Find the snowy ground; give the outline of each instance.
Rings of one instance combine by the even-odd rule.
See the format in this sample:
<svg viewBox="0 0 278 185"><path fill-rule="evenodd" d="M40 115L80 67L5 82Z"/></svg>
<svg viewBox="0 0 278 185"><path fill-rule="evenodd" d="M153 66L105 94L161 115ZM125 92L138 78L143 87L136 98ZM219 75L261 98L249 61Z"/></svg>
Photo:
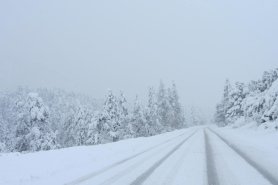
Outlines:
<svg viewBox="0 0 278 185"><path fill-rule="evenodd" d="M75 147L65 149L25 154L15 153L5 154L1 154L0 159L0 184L96 184L197 184L248 184L252 185L259 184L276 184L278 181L278 132L273 129L263 129L255 127L252 123L239 129L225 128L219 128L212 126L207 126L193 127L151 137L131 139L103 145Z"/></svg>

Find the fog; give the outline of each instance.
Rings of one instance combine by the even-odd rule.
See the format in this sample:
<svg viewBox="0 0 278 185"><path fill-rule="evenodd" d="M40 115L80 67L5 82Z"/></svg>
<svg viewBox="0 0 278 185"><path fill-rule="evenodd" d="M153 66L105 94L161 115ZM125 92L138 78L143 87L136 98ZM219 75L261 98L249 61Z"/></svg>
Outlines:
<svg viewBox="0 0 278 185"><path fill-rule="evenodd" d="M143 103L147 103L148 93L148 86L154 86L157 90L160 79L169 87L175 80L182 104L186 107L193 105L207 109L213 108L221 98L226 77L233 85L236 81L247 82L253 79L260 79L263 71L276 68L278 63L278 2L273 0L265 1L254 0L242 1L206 1L202 0L190 1L87 1L10 1L2 0L0 4L0 90L13 89L20 85L33 87L57 87L86 94L96 98L103 98L110 87L117 95L121 88L125 93L129 102L133 101L137 92Z"/></svg>

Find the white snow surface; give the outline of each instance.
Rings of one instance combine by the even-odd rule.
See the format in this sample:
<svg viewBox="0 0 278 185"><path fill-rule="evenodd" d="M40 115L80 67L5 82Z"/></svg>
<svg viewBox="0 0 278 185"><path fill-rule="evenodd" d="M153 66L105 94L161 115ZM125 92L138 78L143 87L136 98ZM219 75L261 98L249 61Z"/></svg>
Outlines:
<svg viewBox="0 0 278 185"><path fill-rule="evenodd" d="M244 123L243 119L239 119L235 124L240 127L235 129L231 128L234 126L228 126L223 128L213 127L214 131L234 145L240 150L246 154L250 159L254 161L269 172L273 174L274 172L278 177L278 130L274 127L278 126L278 122L267 122L259 125L255 122Z"/></svg>
<svg viewBox="0 0 278 185"><path fill-rule="evenodd" d="M63 184L68 183L104 168L110 165L154 147L168 140L173 139L151 151L138 156L129 162L124 163L104 174L98 176L93 180L109 184L117 179L117 184L130 184L137 175L149 169L154 163L162 158L179 143L197 130L199 131L191 137L175 152L157 168L145 183L148 184L206 184L206 156L204 130L208 133L215 160L216 169L220 184L248 184L250 178L254 184L267 184L268 182L255 170L249 165L235 152L215 135L203 126L188 128L150 137L129 139L111 143L99 145L74 147L63 149L24 154L16 153L0 154L0 184ZM238 123L239 128L235 129L229 127L221 128L209 126L214 131L234 145L262 167L274 173L278 173L278 132L275 128L276 123L266 123L258 127L256 123L252 122L243 124L241 119ZM120 178L127 174L128 172L128 178ZM91 180L83 184L92 184ZM185 133L184 137L177 137Z"/></svg>
<svg viewBox="0 0 278 185"><path fill-rule="evenodd" d="M172 138L174 138L182 134L190 131L195 128L188 128L158 135L150 137L133 138L112 143L90 146L84 146L74 147L56 150L44 151L26 154L16 153L12 153L0 154L0 184L56 184L62 184L66 183L115 163L121 160L136 154L160 144Z"/></svg>
<svg viewBox="0 0 278 185"><path fill-rule="evenodd" d="M240 118L233 125L222 128L213 127L216 131L219 130L223 136L229 140L236 142L247 143L251 146L262 149L263 150L271 150L278 151L278 129L274 128L278 126L278 120L274 122L266 122L259 125L254 121L247 123L244 120L244 118ZM237 129L233 129L234 125L236 125Z"/></svg>

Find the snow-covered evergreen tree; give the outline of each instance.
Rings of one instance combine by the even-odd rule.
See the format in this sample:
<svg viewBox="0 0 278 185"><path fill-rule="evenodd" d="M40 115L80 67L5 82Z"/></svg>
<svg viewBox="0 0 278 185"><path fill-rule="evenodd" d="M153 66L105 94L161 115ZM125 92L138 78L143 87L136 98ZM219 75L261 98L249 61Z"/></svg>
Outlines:
<svg viewBox="0 0 278 185"><path fill-rule="evenodd" d="M267 89L269 89L272 85L272 84L276 79L277 81L278 75L278 68L274 69L276 70L265 71L263 74L262 78L262 82L264 85L264 90Z"/></svg>
<svg viewBox="0 0 278 185"><path fill-rule="evenodd" d="M91 115L93 115L89 124L88 123L88 128L86 144L89 145L95 145L100 143L101 141L99 140L101 131L102 129L101 130L100 119L100 112L96 111Z"/></svg>
<svg viewBox="0 0 278 185"><path fill-rule="evenodd" d="M0 153L2 152L6 152L6 143L5 145L6 141L6 137L7 133L6 135L7 130L6 125L5 126L0 116Z"/></svg>
<svg viewBox="0 0 278 185"><path fill-rule="evenodd" d="M150 135L154 135L162 132L163 129L162 126L159 121L159 114L157 101L155 92L154 87L149 87L149 97L148 106L146 112L147 124L148 122L149 127L151 127L150 134Z"/></svg>
<svg viewBox="0 0 278 185"><path fill-rule="evenodd" d="M55 149L60 147L56 140L56 135L51 130L47 121L49 114L48 107L44 106L42 99L38 97L38 94L34 93L30 93L27 100L25 104L20 104L21 108L18 117L18 123L16 127L16 137L17 139L15 149L20 152L25 151L33 151L46 150Z"/></svg>
<svg viewBox="0 0 278 185"><path fill-rule="evenodd" d="M80 102L78 102L78 107L77 114L75 116L75 125L76 135L77 145L85 145L86 139L87 141L87 137L88 125L90 121L91 123L91 117L92 113L89 109L83 108L80 104Z"/></svg>
<svg viewBox="0 0 278 185"><path fill-rule="evenodd" d="M120 95L118 99L118 110L120 115L127 116L128 114L127 102L124 94L122 90L120 91Z"/></svg>
<svg viewBox="0 0 278 185"><path fill-rule="evenodd" d="M264 113L261 119L265 121L272 121L277 119L278 117L278 79L276 79L272 84L270 88L269 88L265 94L264 98L265 102L263 106L264 110Z"/></svg>
<svg viewBox="0 0 278 185"><path fill-rule="evenodd" d="M216 107L216 111L214 115L214 122L219 126L226 126L226 116L224 104L225 105L223 102L223 99L222 102L217 104Z"/></svg>
<svg viewBox="0 0 278 185"><path fill-rule="evenodd" d="M122 90L120 91L120 95L118 98L118 106L117 111L118 109L119 121L120 125L119 130L119 139L125 139L134 137L134 133L133 128L131 122L131 117L128 112L127 103L125 96Z"/></svg>
<svg viewBox="0 0 278 185"><path fill-rule="evenodd" d="M227 121L231 123L235 121L239 118L244 115L244 113L242 109L242 102L244 98L245 98L248 93L248 91L244 84L242 83L236 82L236 87L232 90L230 92L229 97L229 101L231 105L231 106L228 110L226 114L226 117Z"/></svg>
<svg viewBox="0 0 278 185"><path fill-rule="evenodd" d="M173 106L175 101L173 96L171 88L168 88L167 91L165 98L166 106L165 105L165 110L166 116L165 114L166 121L166 125L164 125L168 127L168 129L166 130L170 131L176 128L176 123L175 112L174 108L176 107Z"/></svg>
<svg viewBox="0 0 278 185"><path fill-rule="evenodd" d="M243 104L243 109L245 118L251 118L259 123L263 123L262 122L275 120L277 119L278 111L278 103L277 99L278 95L278 80L274 81L269 89L264 91L265 92L260 93L256 91L251 93L250 94L244 101Z"/></svg>
<svg viewBox="0 0 278 185"><path fill-rule="evenodd" d="M227 114L229 109L233 106L233 103L231 99L231 94L232 88L230 84L229 79L226 79L226 81L224 87L224 91L223 96L221 102L216 105L216 111L214 117L214 121L217 125L222 126L224 126L228 124L228 120L226 118L230 114Z"/></svg>
<svg viewBox="0 0 278 185"><path fill-rule="evenodd" d="M183 123L182 114L182 108L179 102L179 98L175 83L173 81L173 84L171 94L171 104L174 114L173 125L174 123L174 128L182 128Z"/></svg>
<svg viewBox="0 0 278 185"><path fill-rule="evenodd" d="M147 123L145 116L144 109L143 109L141 104L138 99L138 95L136 93L136 98L135 98L133 110L132 114L132 120L134 128L135 136L138 137L143 136L145 137L149 135L149 129L150 129Z"/></svg>
<svg viewBox="0 0 278 185"><path fill-rule="evenodd" d="M160 121L163 125L164 127L167 123L166 114L167 109L166 111L166 103L167 105L166 98L166 92L164 84L161 79L160 83L157 97L158 109Z"/></svg>
<svg viewBox="0 0 278 185"><path fill-rule="evenodd" d="M64 120L63 127L64 131L61 136L62 138L63 146L68 147L72 146L76 146L77 141L76 136L75 118L75 107L70 108L72 109L68 109L68 111L66 115L66 119Z"/></svg>
<svg viewBox="0 0 278 185"><path fill-rule="evenodd" d="M108 142L111 141L117 141L119 138L119 132L118 132L121 125L119 118L118 105L117 99L113 94L111 90L109 88L106 100L104 105L103 116L102 120L105 120L103 127L106 131L105 137Z"/></svg>
<svg viewBox="0 0 278 185"><path fill-rule="evenodd" d="M167 130L171 130L173 127L172 120L174 116L174 113L172 107L170 103L171 94L171 90L166 91L164 83L163 83L161 79L157 96L158 109L159 117L159 121L162 126Z"/></svg>
<svg viewBox="0 0 278 185"><path fill-rule="evenodd" d="M0 143L2 143L2 152L10 152L14 150L14 142L15 138L14 131L16 119L17 116L15 112L14 105L15 100L17 96L17 93L12 93L8 91L4 92L1 92L0 95Z"/></svg>

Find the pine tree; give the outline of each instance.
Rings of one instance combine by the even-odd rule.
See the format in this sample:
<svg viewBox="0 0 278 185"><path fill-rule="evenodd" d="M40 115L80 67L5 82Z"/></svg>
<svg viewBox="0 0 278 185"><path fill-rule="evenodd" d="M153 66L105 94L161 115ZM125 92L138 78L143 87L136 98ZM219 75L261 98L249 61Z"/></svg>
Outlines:
<svg viewBox="0 0 278 185"><path fill-rule="evenodd" d="M0 116L0 153L5 152L6 152L6 143L5 145L6 141L6 136L5 138L7 130L6 125L5 126Z"/></svg>
<svg viewBox="0 0 278 185"><path fill-rule="evenodd" d="M77 113L75 116L75 128L76 134L75 134L77 142L77 145L82 146L80 145L85 145L87 138L88 125L91 120L91 114L92 114L90 110L82 107L79 102L78 105L79 103Z"/></svg>
<svg viewBox="0 0 278 185"><path fill-rule="evenodd" d="M154 87L149 87L149 97L147 113L147 121L150 128L151 128L150 135L154 135L162 132L162 126L159 122L159 117L158 106L155 92Z"/></svg>
<svg viewBox="0 0 278 185"><path fill-rule="evenodd" d="M232 101L231 98L230 93L231 95L232 88L230 84L229 79L226 79L226 81L224 87L224 93L221 102L216 105L216 111L214 117L214 121L217 125L222 126L224 126L228 124L228 119L225 118L229 117L228 111L232 106L233 105L231 101Z"/></svg>
<svg viewBox="0 0 278 185"><path fill-rule="evenodd" d="M216 111L214 115L214 122L219 126L225 126L226 124L226 119L225 115L226 117L225 109L224 105L225 105L222 101L220 104L219 102L216 106Z"/></svg>
<svg viewBox="0 0 278 185"><path fill-rule="evenodd" d="M146 123L146 119L144 113L144 111L141 105L141 104L138 99L138 95L136 93L136 98L135 98L133 111L132 120L134 128L135 136L138 137L143 136L145 137L149 135L149 129L147 124Z"/></svg>
<svg viewBox="0 0 278 185"><path fill-rule="evenodd" d="M264 85L264 90L267 89L269 89L272 85L272 84L278 77L278 67L277 69L268 71L265 71L262 77L262 82Z"/></svg>
<svg viewBox="0 0 278 185"><path fill-rule="evenodd" d="M157 96L158 109L159 119L160 119L159 121L164 128L169 131L170 130L172 130L173 126L172 122L171 122L174 116L173 110L171 105L170 102L170 97L172 97L168 94L171 94L170 90L166 91L164 84L161 79L159 87L159 90Z"/></svg>
<svg viewBox="0 0 278 185"><path fill-rule="evenodd" d="M103 124L105 124L104 128L106 129L107 133L107 140L116 141L119 139L119 133L118 131L121 126L120 123L119 119L118 104L116 97L115 97L110 89L109 88L108 93L104 107L104 115L106 122Z"/></svg>
<svg viewBox="0 0 278 185"><path fill-rule="evenodd" d="M34 93L30 93L27 100L25 105L21 107L20 112L18 118L18 123L16 127L16 134L17 140L16 144L15 149L20 152L25 151L33 151L46 150L55 149L60 147L56 141L56 135L51 130L48 123L47 119L49 115L48 107L44 106L42 99L38 97L38 94Z"/></svg>
<svg viewBox="0 0 278 185"><path fill-rule="evenodd" d="M125 116L129 115L128 114L127 102L124 94L122 90L120 91L120 95L118 99L118 106L119 114Z"/></svg>
<svg viewBox="0 0 278 185"><path fill-rule="evenodd" d="M269 121L273 121L277 119L278 117L278 79L271 84L271 86L267 91L265 94L264 99L264 103L263 107L264 111L262 118L261 116L262 122Z"/></svg>
<svg viewBox="0 0 278 185"><path fill-rule="evenodd" d="M158 107L158 109L160 121L163 125L164 127L167 123L165 122L167 121L166 118L166 95L164 83L163 83L161 79L160 83L157 97Z"/></svg>
<svg viewBox="0 0 278 185"><path fill-rule="evenodd" d="M14 102L17 97L17 93L12 93L8 91L4 92L1 92L0 95L0 143L2 143L2 152L10 152L14 150L15 133L14 129L16 121L17 116L15 112Z"/></svg>
<svg viewBox="0 0 278 185"><path fill-rule="evenodd" d="M99 138L100 138L100 134L102 129L101 130L100 117L100 112L96 111L92 113L94 114L93 115L89 124L88 123L88 128L86 144L89 145L95 145L100 143L101 142Z"/></svg>
<svg viewBox="0 0 278 185"><path fill-rule="evenodd" d="M172 96L172 92L171 88L168 88L167 91L165 98L166 105L165 108L166 116L165 114L166 120L167 125L166 123L167 126L168 124L168 130L170 131L176 128L175 115L176 117L175 112L175 107L173 106L174 104L174 97Z"/></svg>
<svg viewBox="0 0 278 185"><path fill-rule="evenodd" d="M120 91L120 95L118 98L118 106L117 111L118 109L119 120L120 126L118 130L119 130L119 139L125 139L134 137L134 133L132 129L132 125L130 119L131 119L129 114L128 113L127 102L124 94L122 90Z"/></svg>
<svg viewBox="0 0 278 185"><path fill-rule="evenodd" d="M171 102L172 108L174 112L174 118L173 120L174 128L182 128L183 123L182 116L182 108L179 102L179 98L175 83L173 81L173 84L171 93L170 97L171 95Z"/></svg>
<svg viewBox="0 0 278 185"><path fill-rule="evenodd" d="M75 107L72 105L68 107L67 115L66 113L65 117L66 117L63 124L63 132L61 132L62 141L63 143L61 144L65 147L69 147L78 145L77 144L76 132L75 121L75 116L76 114Z"/></svg>
<svg viewBox="0 0 278 185"><path fill-rule="evenodd" d="M246 88L244 84L242 83L236 82L236 88L235 88L230 92L229 99L230 99L229 102L231 103L231 107L229 109L226 114L226 118L230 124L231 123L232 123L242 116L244 116L244 113L242 108L242 104L243 100L246 96L248 92L247 93Z"/></svg>

